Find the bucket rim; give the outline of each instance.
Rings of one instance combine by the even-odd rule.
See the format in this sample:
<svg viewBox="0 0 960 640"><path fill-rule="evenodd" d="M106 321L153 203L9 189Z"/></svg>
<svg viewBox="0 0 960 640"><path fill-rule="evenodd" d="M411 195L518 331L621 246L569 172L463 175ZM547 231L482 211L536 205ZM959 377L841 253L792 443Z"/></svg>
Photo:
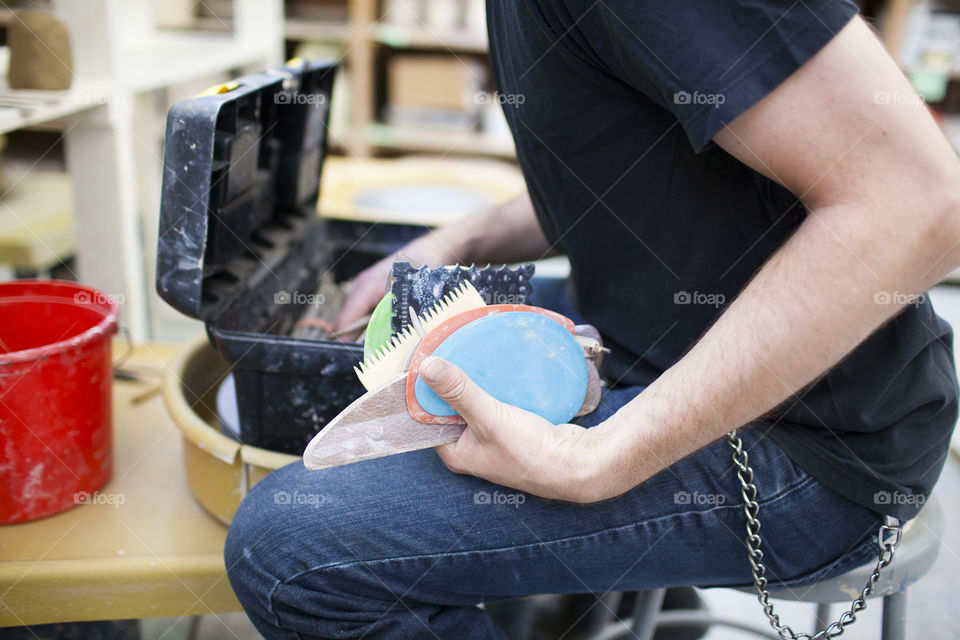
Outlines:
<svg viewBox="0 0 960 640"><path fill-rule="evenodd" d="M5 291L23 289L31 287L46 287L73 290L73 296L77 293L86 293L99 302L94 305L104 312L103 318L95 325L72 337L36 347L0 354L0 366L16 364L41 360L73 349L85 346L99 339L116 334L118 325L118 306L114 297L88 285L71 281L52 279L18 279L0 283L0 299L18 297L15 295L5 296ZM51 291L51 297L64 297Z"/></svg>

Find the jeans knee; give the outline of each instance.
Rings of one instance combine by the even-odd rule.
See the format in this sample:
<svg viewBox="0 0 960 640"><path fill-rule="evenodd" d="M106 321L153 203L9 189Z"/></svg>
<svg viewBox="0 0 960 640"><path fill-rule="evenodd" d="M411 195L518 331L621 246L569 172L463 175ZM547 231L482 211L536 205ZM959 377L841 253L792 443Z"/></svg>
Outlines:
<svg viewBox="0 0 960 640"><path fill-rule="evenodd" d="M439 637L478 638L500 637L470 599L461 605L438 604L430 593L408 593L438 560L426 551L449 548L448 536L437 532L433 503L426 499L435 483L423 480L429 471L446 479L447 473L432 451L366 465L359 464L311 473L297 463L271 473L253 488L236 513L226 541L224 555L230 582L248 616L265 638L322 637L356 638L367 637L420 638L431 633L423 627L426 619ZM417 517L417 505L422 505L423 518ZM402 522L396 525L390 514Z"/></svg>
<svg viewBox="0 0 960 640"><path fill-rule="evenodd" d="M256 571L252 556L255 541L251 535L253 529L245 517L237 518L236 515L227 535L224 548L224 559L228 577L233 588L239 599L244 603L244 594L249 591L248 582ZM238 517L243 509L242 504L237 513Z"/></svg>
<svg viewBox="0 0 960 640"><path fill-rule="evenodd" d="M271 598L282 578L278 573L282 567L275 565L278 557L284 557L283 541L289 538L291 533L286 526L280 511L283 505L272 498L283 482L277 471L260 482L244 499L234 517L228 532L224 548L224 559L229 581L238 599L250 618L265 636L272 637L265 632L265 627L274 628L277 622L273 610Z"/></svg>

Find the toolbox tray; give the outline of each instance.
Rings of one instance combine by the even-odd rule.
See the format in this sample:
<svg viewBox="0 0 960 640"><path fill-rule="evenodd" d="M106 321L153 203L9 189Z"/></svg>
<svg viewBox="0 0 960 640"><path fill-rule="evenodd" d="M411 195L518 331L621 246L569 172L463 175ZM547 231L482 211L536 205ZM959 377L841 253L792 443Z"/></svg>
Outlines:
<svg viewBox="0 0 960 640"><path fill-rule="evenodd" d="M342 223L329 223L316 216L319 181L326 150L329 104L336 64L328 61L308 61L245 77L174 105L168 114L164 155L156 285L160 296L179 311L204 321L208 337L235 376L242 443L298 455L317 432L364 391L352 369L362 358L361 344L292 337L285 334L305 309L321 275L332 269L340 282L393 250L422 228L384 230L375 242L357 245L354 229Z"/></svg>

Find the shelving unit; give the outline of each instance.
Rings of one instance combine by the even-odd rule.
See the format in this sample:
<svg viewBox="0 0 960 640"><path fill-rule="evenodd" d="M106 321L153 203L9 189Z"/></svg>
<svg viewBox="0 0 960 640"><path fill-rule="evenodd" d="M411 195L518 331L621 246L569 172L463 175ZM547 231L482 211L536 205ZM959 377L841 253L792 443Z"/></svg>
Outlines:
<svg viewBox="0 0 960 640"><path fill-rule="evenodd" d="M488 136L474 130L461 132L430 129L426 127L404 126L379 123L371 123L367 132L367 139L373 148L426 153L476 155L509 158L516 156L513 144L490 140Z"/></svg>
<svg viewBox="0 0 960 640"><path fill-rule="evenodd" d="M384 119L388 78L390 71L389 62L397 56L413 56L418 54L447 57L471 68L475 65L487 67L488 44L485 31L476 27L468 28L469 21L465 18L459 26L444 29L430 22L427 15L409 14L406 24L393 23L383 14L386 4L375 0L351 0L351 18L357 17L357 31L365 36L353 44L360 50L360 65L351 63L351 81L357 101L354 105L355 126L360 127L359 146L371 154L406 152L514 158L515 154L512 140L501 131L496 135L484 130L479 107L475 113L476 121L459 127L414 125L403 122L391 122ZM489 80L485 78L478 82L480 90L490 90ZM468 2L459 2L459 9L466 11Z"/></svg>
<svg viewBox="0 0 960 640"><path fill-rule="evenodd" d="M63 91L38 91L9 89L3 78L0 82L0 135L20 129L42 124L78 113L94 106L94 101L89 99L89 94L79 90Z"/></svg>
<svg viewBox="0 0 960 640"><path fill-rule="evenodd" d="M372 31L372 38L379 43L394 48L404 48L437 51L446 51L454 55L458 53L470 53L487 55L488 49L488 43L486 37L464 30L459 30L441 34L425 26L415 27L382 23L375 25Z"/></svg>
<svg viewBox="0 0 960 640"><path fill-rule="evenodd" d="M306 40L329 41L344 43L348 41L350 32L349 25L344 22L334 21L321 21L303 18L286 17L284 21L284 34L287 41L302 41Z"/></svg>
<svg viewBox="0 0 960 640"><path fill-rule="evenodd" d="M905 72L909 73L916 70L916 61L903 59L911 54L916 55L916 51L906 51L912 43L916 49L917 41L910 43L911 27L917 28L910 22L924 13L923 8L925 3L919 0L887 0L880 3L881 7L879 15L882 19L881 28L881 36L886 47L893 57L901 63ZM948 73L948 82L953 83L960 82L960 55L955 54L958 44L953 37L945 44L951 51L952 65ZM960 2L954 1L943 4L942 14L956 13L960 15ZM929 26L921 20L921 24L929 30Z"/></svg>
<svg viewBox="0 0 960 640"><path fill-rule="evenodd" d="M486 135L480 122L453 130L448 126L412 126L383 121L382 116L386 99L384 62L392 56L410 53L434 54L464 61L478 61L486 65L488 46L485 31L463 27L443 29L429 23L426 15L413 14L408 24L391 23L383 11L391 5L379 0L286 0L283 26L287 56L294 55L302 43L331 43L340 51L341 63L347 71L349 84L350 118L346 126L333 125L332 143L345 153L361 156L406 153L425 153L447 155L487 156L507 159L515 157L512 141L507 137ZM216 29L232 24L229 3L206 2L197 5L200 13L192 27ZM469 0L439 0L460 3L452 6L466 7ZM427 5L416 0L412 4Z"/></svg>
<svg viewBox="0 0 960 640"><path fill-rule="evenodd" d="M52 9L68 27L73 53L74 84L68 92L47 92L51 101L16 117L0 118L0 132L57 119L65 134L65 157L73 192L77 273L83 281L117 297L121 308L121 321L136 340L149 336L152 311L159 308L153 290L162 134L166 92L187 89L214 76L278 65L282 60L282 5L280 0L233 0L234 21L228 27L214 20L204 23L211 30L195 31L157 27L154 17L155 6L147 0L55 0ZM0 21L17 19L10 11L0 13ZM30 92L7 92L13 96L25 97Z"/></svg>
<svg viewBox="0 0 960 640"><path fill-rule="evenodd" d="M488 49L485 31L460 28L441 28L431 22L431 0L286 0L284 28L288 55L301 42L318 42L335 43L342 53L343 63L349 73L351 122L334 137L345 142L343 151L362 156L410 152L461 155L479 155L506 158L515 156L511 141L499 136L487 137L480 124L451 132L448 127L410 126L384 120L386 60L395 55L407 53L428 53L464 59L486 60ZM879 18L882 36L889 50L896 56L908 30L911 13L919 0L861 0L860 4L870 17ZM465 10L472 0L436 0L458 10ZM391 18L402 4L405 23L391 22ZM217 9L226 4L223 0L212 0L198 6ZM950 83L960 83L960 67L951 72ZM220 16L216 21L229 22L231 16ZM199 20L210 21L209 15Z"/></svg>
<svg viewBox="0 0 960 640"><path fill-rule="evenodd" d="M352 117L348 131L342 132L350 153L361 155L395 154L404 152L486 156L512 158L515 154L511 141L500 138L491 139L477 126L452 132L446 127L409 126L386 122L381 118L384 101L383 60L393 54L405 52L426 52L457 57L486 58L488 48L485 34L463 30L441 30L429 25L425 14L413 15L408 24L392 24L383 11L392 5L380 0L340 0L344 19L326 20L306 16L298 7L316 7L316 0L287 0L285 30L288 46L300 41L317 40L340 43L344 54L344 64L349 68ZM877 0L862 3L869 12L881 18L882 36L889 49L897 55L915 0ZM960 82L960 68L951 73L951 82ZM338 0L327 0L321 3L327 9Z"/></svg>
<svg viewBox="0 0 960 640"><path fill-rule="evenodd" d="M76 82L69 92L49 92L31 109L0 108L0 132L55 121L68 133L66 154L74 175L77 209L80 275L85 280L109 292L126 296L125 321L138 336L149 333L147 307L152 295L152 251L159 189L159 165L163 112L176 87L185 98L188 88L208 77L233 75L278 64L302 43L327 43L340 58L346 74L338 95L348 98L347 119L333 121L332 146L348 155L369 156L416 154L512 159L516 154L510 137L488 135L480 121L454 126L429 126L385 121L384 110L392 56L414 54L483 65L487 60L488 43L482 30L459 27L441 28L425 14L412 14L405 23L391 22L385 11L403 0L206 0L188 9L196 14L159 28L151 23L153 7L148 0L56 0L53 8L64 16L74 37ZM895 54L909 29L909 18L917 0L877 0L869 5L880 21L884 41ZM957 118L960 113L960 69L953 69L946 104L930 105ZM0 99L29 101L31 96L3 90L0 85ZM0 26L15 19L11 10L0 8ZM407 6L422 5L421 0L407 0Z"/></svg>

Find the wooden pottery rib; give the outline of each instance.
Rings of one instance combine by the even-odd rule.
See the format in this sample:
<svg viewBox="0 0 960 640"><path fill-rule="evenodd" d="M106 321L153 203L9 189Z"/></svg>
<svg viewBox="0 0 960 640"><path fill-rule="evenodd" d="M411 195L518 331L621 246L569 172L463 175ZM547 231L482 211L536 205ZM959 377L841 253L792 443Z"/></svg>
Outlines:
<svg viewBox="0 0 960 640"><path fill-rule="evenodd" d="M586 359L588 378L587 390L583 404L575 417L586 415L594 411L599 404L602 392L601 383L598 370L592 359Z"/></svg>
<svg viewBox="0 0 960 640"><path fill-rule="evenodd" d="M308 445L303 456L305 466L309 469L316 470L440 445L456 441L465 428L461 425L431 425L414 421L406 411L405 392L406 375L401 375L384 385L363 395L352 403L314 437Z"/></svg>

